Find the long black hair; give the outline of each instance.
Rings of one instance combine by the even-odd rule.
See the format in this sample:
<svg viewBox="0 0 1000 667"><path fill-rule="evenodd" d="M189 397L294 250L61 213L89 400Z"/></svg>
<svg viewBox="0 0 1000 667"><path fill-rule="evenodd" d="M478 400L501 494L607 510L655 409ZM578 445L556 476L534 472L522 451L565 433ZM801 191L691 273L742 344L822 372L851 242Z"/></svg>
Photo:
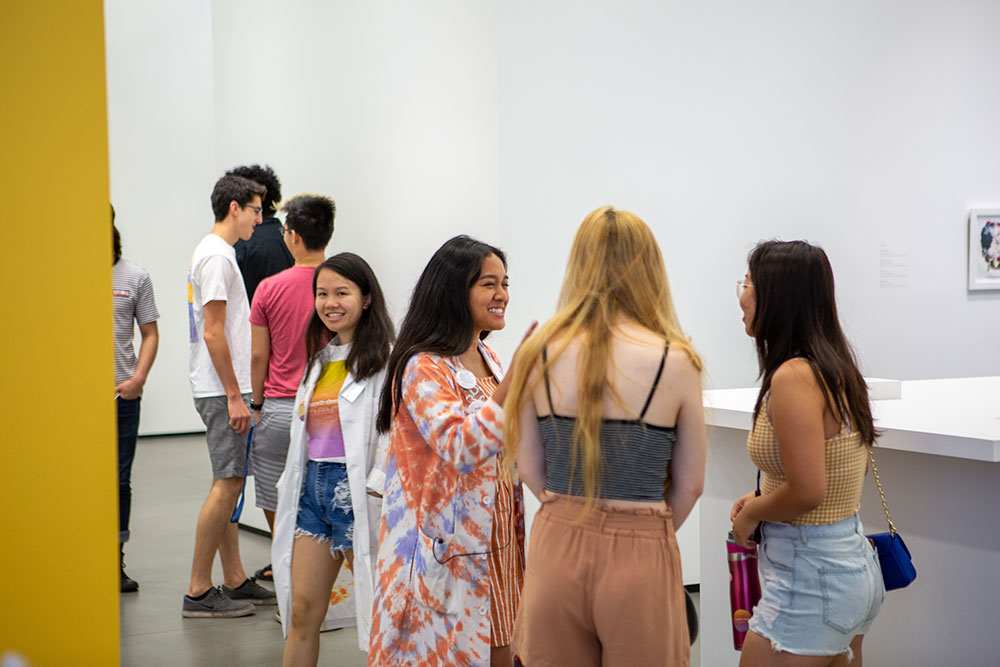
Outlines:
<svg viewBox="0 0 1000 667"><path fill-rule="evenodd" d="M500 249L461 234L445 242L434 254L424 269L413 290L409 308L400 328L398 341L389 358L387 379L381 394L379 413L376 424L379 431L383 433L389 430L393 416L398 409L398 398L401 394L403 374L408 361L416 354L426 352L448 356L458 355L465 351L475 333L473 319L469 304L469 292L480 276L484 259L495 254L506 268L506 257ZM487 337L484 331L480 338Z"/></svg>
<svg viewBox="0 0 1000 667"><path fill-rule="evenodd" d="M859 430L863 444L871 445L876 437L866 383L857 367L857 361L839 323L835 298L833 270L823 249L802 241L763 241L753 249L747 260L756 302L751 328L756 344L761 384L754 411L756 417L769 390L774 373L787 360L799 356L806 359L823 391L827 407L832 413Z"/></svg>
<svg viewBox="0 0 1000 667"><path fill-rule="evenodd" d="M358 381L372 376L384 367L389 357L391 347L395 337L393 326L381 288L373 271L367 262L356 254L345 252L326 259L315 271L313 281L313 292L315 297L318 275L324 269L332 271L357 284L363 297L370 297L370 304L363 310L353 336L351 348L345 361L347 368ZM306 329L305 340L308 370L333 336L314 309Z"/></svg>
<svg viewBox="0 0 1000 667"><path fill-rule="evenodd" d="M117 263L121 258L122 254L122 250L120 234L115 225L115 211L112 204L110 208L111 212L111 218L113 234L113 265Z"/></svg>

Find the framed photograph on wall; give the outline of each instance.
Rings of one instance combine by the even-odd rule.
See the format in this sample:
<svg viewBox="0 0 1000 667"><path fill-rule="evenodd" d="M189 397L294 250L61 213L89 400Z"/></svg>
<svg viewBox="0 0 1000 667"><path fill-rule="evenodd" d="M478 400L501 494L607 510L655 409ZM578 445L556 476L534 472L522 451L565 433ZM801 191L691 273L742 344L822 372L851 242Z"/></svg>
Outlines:
<svg viewBox="0 0 1000 667"><path fill-rule="evenodd" d="M968 290L1000 290L1000 209L975 209L970 211L969 222L969 243Z"/></svg>

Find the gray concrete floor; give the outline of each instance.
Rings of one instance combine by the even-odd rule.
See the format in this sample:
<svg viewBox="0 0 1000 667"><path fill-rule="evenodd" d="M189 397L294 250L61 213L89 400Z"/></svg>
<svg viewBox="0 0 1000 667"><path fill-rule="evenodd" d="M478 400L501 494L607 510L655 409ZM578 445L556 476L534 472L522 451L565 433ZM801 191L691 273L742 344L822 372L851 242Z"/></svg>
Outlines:
<svg viewBox="0 0 1000 667"><path fill-rule="evenodd" d="M280 665L283 646L282 632L274 614L276 607L260 607L255 615L234 619L186 619L181 616L182 599L190 574L196 521L211 480L209 461L203 435L140 438L132 475L133 499L130 542L126 546L126 572L140 584L139 592L121 595L121 664L146 667L219 665L232 666ZM357 667L367 665L367 655L357 648L356 630L350 628L322 633L319 665ZM269 539L241 529L240 546L245 570L250 574L271 560ZM216 562L213 575L216 585L222 582L221 566ZM692 665L700 665L699 643L692 650ZM261 512L255 507L245 506L244 512Z"/></svg>

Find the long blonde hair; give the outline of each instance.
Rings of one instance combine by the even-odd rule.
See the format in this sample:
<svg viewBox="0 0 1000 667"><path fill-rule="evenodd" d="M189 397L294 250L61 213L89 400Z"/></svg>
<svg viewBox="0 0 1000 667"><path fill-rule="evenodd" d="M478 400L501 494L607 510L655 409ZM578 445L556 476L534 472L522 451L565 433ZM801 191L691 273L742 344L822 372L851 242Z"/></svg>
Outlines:
<svg viewBox="0 0 1000 667"><path fill-rule="evenodd" d="M505 458L511 467L518 457L521 408L531 395L541 376L540 371L528 386L533 369L548 370L573 339L585 336L586 344L582 345L577 377L577 415L574 427L570 462L572 475L581 459L586 506L592 505L600 487L601 463L600 431L603 418L603 397L607 389L614 400L619 400L614 388L608 385L608 353L612 334L620 317L628 318L666 339L672 347L685 350L699 372L703 364L679 325L674 309L663 259L652 231L637 215L608 206L592 211L582 222L574 240L561 291L557 313L522 344L511 370L513 377L506 403L504 426ZM548 350L547 361L542 363L542 351L548 343L558 340L555 350Z"/></svg>

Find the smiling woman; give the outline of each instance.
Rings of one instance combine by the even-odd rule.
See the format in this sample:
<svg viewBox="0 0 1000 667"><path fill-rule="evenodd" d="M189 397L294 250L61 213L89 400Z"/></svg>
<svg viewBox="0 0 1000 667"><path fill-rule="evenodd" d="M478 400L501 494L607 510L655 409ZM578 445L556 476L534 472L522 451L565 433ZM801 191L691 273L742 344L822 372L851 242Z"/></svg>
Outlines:
<svg viewBox="0 0 1000 667"><path fill-rule="evenodd" d="M371 295L362 295L361 290L357 284L333 270L321 267L316 274L315 302L317 314L328 330L337 334L342 344L350 343L363 311L371 304Z"/></svg>
<svg viewBox="0 0 1000 667"><path fill-rule="evenodd" d="M496 254L491 254L482 260L481 275L470 290L469 299L470 308L473 318L473 326L479 333L504 329L505 323L505 312L509 298L508 291L509 281L503 261Z"/></svg>
<svg viewBox="0 0 1000 667"><path fill-rule="evenodd" d="M333 608L332 590L345 558L353 569L359 648L367 649L372 605L373 567L384 479L385 443L374 428L377 403L394 334L381 288L371 268L363 258L351 253L341 253L322 262L313 277L314 311L306 328L305 372L297 391L284 472L278 481L278 500L272 549L275 588L286 638L283 665L317 664L320 628Z"/></svg>
<svg viewBox="0 0 1000 667"><path fill-rule="evenodd" d="M429 664L512 665L509 647L523 576L523 500L520 486L498 460L502 442L502 408L508 385L494 352L481 341L492 331L503 329L509 298L505 256L500 249L461 235L448 241L434 254L419 279L388 368L388 377L382 396L378 422L380 430L390 432L385 499L380 540L369 665Z"/></svg>

